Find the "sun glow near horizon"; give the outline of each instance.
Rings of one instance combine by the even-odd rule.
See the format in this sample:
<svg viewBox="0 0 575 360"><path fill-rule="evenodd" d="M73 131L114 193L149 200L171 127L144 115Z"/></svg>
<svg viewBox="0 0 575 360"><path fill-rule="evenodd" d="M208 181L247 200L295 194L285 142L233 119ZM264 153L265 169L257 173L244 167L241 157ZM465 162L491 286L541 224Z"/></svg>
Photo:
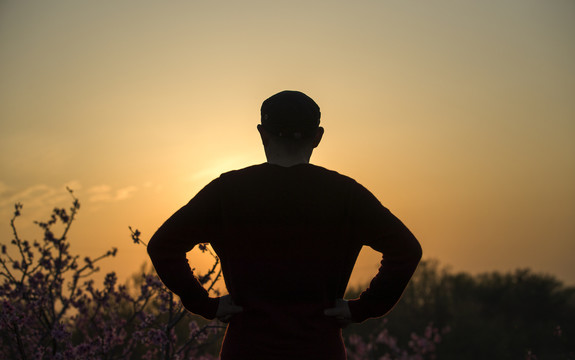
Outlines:
<svg viewBox="0 0 575 360"><path fill-rule="evenodd" d="M14 202L24 202L25 222L44 218L53 206L68 206L65 186L71 182L82 205L71 239L82 252L101 252L115 245L121 251L110 267L129 277L147 258L144 250L130 243L128 225L138 229L148 238L164 220L221 173L266 161L256 127L262 100L283 89L301 90L315 99L321 108L325 135L311 162L352 177L368 188L420 238L426 257L437 258L456 269L476 272L527 267L554 274L575 285L575 269L570 255L575 251L575 142L575 107L572 98L575 93L575 14L573 2L545 3L515 0L500 4L439 2L432 4L315 1L302 12L300 2L262 5L254 1L220 4L177 1L169 5L129 1L86 3L59 0L48 3L36 1L0 4L0 188L0 207L2 239L11 237L8 223ZM369 252L356 266L366 279L377 269L378 258Z"/></svg>

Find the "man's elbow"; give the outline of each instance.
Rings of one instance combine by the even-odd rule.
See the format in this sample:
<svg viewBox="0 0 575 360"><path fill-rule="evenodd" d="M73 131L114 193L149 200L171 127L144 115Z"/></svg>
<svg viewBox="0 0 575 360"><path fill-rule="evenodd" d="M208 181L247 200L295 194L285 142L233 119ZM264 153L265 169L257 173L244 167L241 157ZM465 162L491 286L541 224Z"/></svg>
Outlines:
<svg viewBox="0 0 575 360"><path fill-rule="evenodd" d="M419 263L422 257L423 253L423 251L421 245L417 239L412 235L414 234L410 234L410 244L411 242L410 251L410 257L414 263Z"/></svg>
<svg viewBox="0 0 575 360"><path fill-rule="evenodd" d="M158 254L160 247L160 242L159 237L157 232L156 232L149 241L147 245L147 252L150 258L153 260L156 255Z"/></svg>
<svg viewBox="0 0 575 360"><path fill-rule="evenodd" d="M421 259L423 254L422 248L419 242L417 242L417 249L414 255L418 263Z"/></svg>
<svg viewBox="0 0 575 360"><path fill-rule="evenodd" d="M156 260L164 260L171 257L176 255L180 256L181 250L174 242L175 237L173 233L161 228L157 231L156 231L149 241L147 247L147 252L153 263Z"/></svg>

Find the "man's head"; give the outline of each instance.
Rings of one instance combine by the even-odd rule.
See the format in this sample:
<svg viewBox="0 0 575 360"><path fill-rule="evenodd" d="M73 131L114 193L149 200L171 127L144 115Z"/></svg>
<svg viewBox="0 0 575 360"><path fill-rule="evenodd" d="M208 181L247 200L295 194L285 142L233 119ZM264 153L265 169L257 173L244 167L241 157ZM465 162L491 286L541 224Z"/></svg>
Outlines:
<svg viewBox="0 0 575 360"><path fill-rule="evenodd" d="M262 105L261 110L261 123L264 129L272 135L286 139L291 139L298 140L304 138L312 137L315 133L319 126L321 114L319 106L309 97L302 92L286 90L278 93L265 100Z"/></svg>
<svg viewBox="0 0 575 360"><path fill-rule="evenodd" d="M309 97L300 91L283 91L272 96L264 101L261 108L261 123L258 127L267 157L269 162L289 164L308 162L315 147L317 147L323 135L324 129L319 126L321 114L319 106Z"/></svg>

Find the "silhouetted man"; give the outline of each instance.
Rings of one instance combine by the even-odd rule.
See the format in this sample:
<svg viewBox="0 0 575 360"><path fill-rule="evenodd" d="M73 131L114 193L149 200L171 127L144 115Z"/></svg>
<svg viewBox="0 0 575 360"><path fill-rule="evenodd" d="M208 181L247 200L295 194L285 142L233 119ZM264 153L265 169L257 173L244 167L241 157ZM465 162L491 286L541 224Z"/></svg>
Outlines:
<svg viewBox="0 0 575 360"><path fill-rule="evenodd" d="M367 190L351 178L308 163L313 150L320 142L325 129L320 126L320 109L313 100L301 92L283 91L264 101L261 108L261 123L258 127L268 162L223 174L203 188L190 202L179 210L162 225L149 242L148 251L159 276L168 288L178 295L187 309L208 319L216 318L229 323L221 351L221 359L316 359L337 360L346 358L340 329L347 324L385 315L399 300L421 257L421 247L412 233ZM186 253L199 243L210 243L220 258L224 279L229 295L212 299L194 276L186 259ZM384 254L378 274L357 300L342 300L357 256L364 244Z"/></svg>

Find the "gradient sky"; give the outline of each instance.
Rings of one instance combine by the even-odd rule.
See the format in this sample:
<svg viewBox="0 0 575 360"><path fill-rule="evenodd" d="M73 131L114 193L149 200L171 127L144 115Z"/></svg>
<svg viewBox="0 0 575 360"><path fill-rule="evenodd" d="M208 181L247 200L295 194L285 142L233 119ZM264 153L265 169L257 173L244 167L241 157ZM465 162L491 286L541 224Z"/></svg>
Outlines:
<svg viewBox="0 0 575 360"><path fill-rule="evenodd" d="M104 271L117 270L122 278L136 272L146 258L145 249L131 244L128 225L141 229L146 240L164 220L221 172L265 161L256 129L261 101L284 88L304 91L319 103L326 133L311 162L351 176L367 187L416 234L423 246L424 256L461 271L479 272L529 267L536 271L553 274L571 285L575 283L575 3L571 0L440 1L161 1L1 0L0 6L0 233L3 244L10 241L9 220L14 202L24 203L24 214L19 223L28 239L40 236L29 223L46 217L52 207L70 204L65 185L71 185L83 206L71 234L72 250L94 256L116 245L120 255L103 266ZM354 282L367 281L377 270L378 256L365 251L356 267ZM208 264L203 260L195 261L200 269Z"/></svg>

